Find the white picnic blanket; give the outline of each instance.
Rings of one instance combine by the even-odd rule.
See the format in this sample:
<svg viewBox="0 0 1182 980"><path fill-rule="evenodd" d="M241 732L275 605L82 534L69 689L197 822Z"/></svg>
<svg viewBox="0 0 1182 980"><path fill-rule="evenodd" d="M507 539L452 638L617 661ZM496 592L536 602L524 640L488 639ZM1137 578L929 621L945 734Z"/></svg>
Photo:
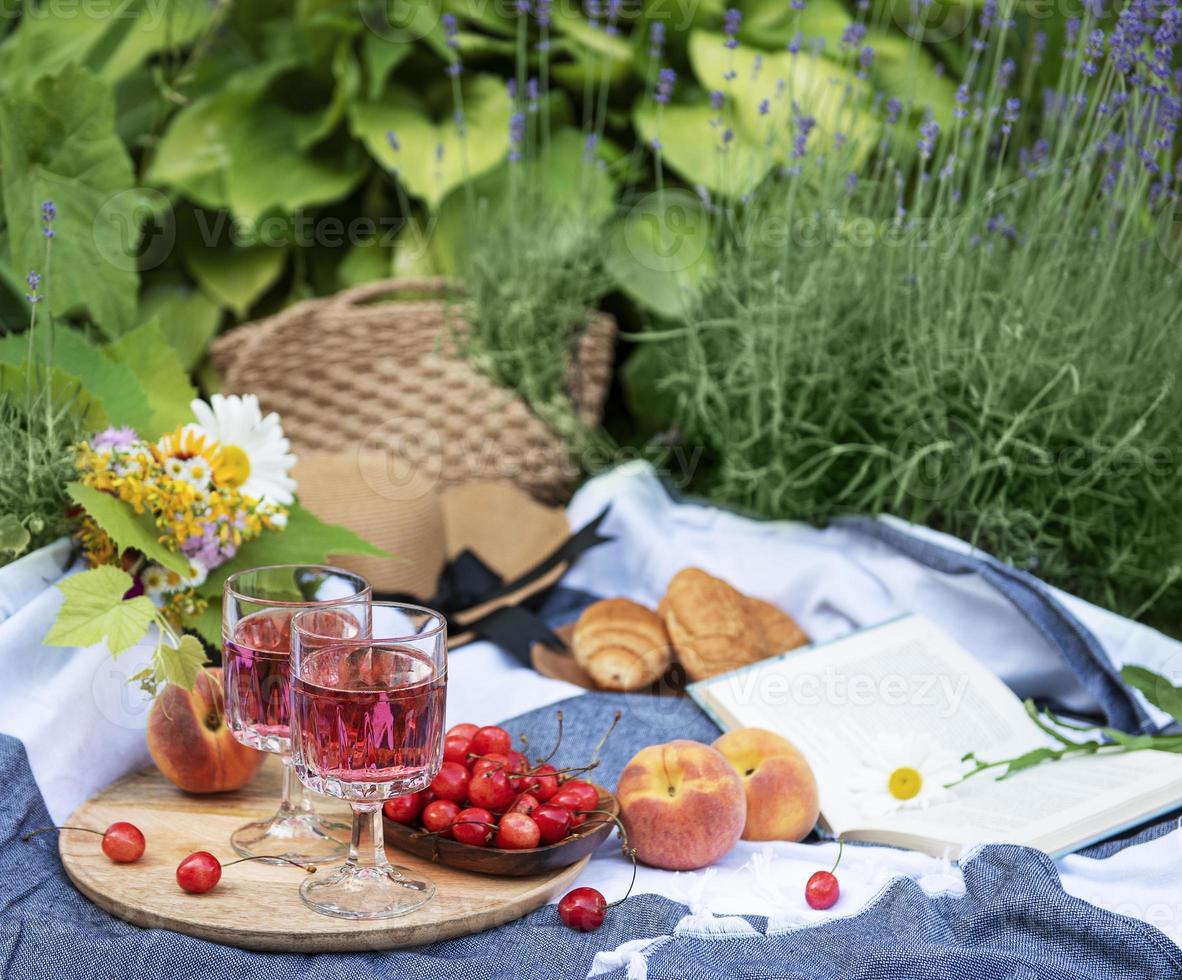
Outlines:
<svg viewBox="0 0 1182 980"><path fill-rule="evenodd" d="M655 604L670 577L683 566L696 563L792 611L812 636L823 639L909 611L922 612L983 658L1017 690L1036 685L1086 704L1058 657L1012 608L973 576L944 576L839 528L822 530L787 522L758 522L697 503L671 501L650 467L636 462L590 480L568 508L572 527L582 526L611 501L613 510L603 529L617 539L587 554L563 582L602 595L624 595ZM61 599L53 584L78 569L62 570L69 549L62 541L0 569L0 731L22 739L49 811L57 821L115 778L148 762L143 735L148 704L125 681L142 666L149 649L132 649L113 662L103 647L66 650L41 644ZM831 845L740 843L723 861L703 872L678 874L642 868L636 890L666 896L690 906L693 930L742 931L739 914L765 915L778 904L777 929L808 925L834 914L811 911L798 900L808 875L832 861ZM1071 855L1056 862L1066 891L1106 908L1150 922L1182 945L1182 833L1174 832L1101 861ZM538 675L489 643L468 646L450 665L448 722L492 723L581 693L579 688ZM886 848L855 848L843 858L841 915L858 913L895 876L913 877L929 893L959 892L964 884L955 865L933 858ZM1062 594L1058 595L1101 640L1115 663L1144 663L1177 679L1182 675L1182 646L1153 631ZM631 871L609 841L589 864L579 883L599 888L610 902L624 895ZM933 535L945 546L968 547L943 535Z"/></svg>

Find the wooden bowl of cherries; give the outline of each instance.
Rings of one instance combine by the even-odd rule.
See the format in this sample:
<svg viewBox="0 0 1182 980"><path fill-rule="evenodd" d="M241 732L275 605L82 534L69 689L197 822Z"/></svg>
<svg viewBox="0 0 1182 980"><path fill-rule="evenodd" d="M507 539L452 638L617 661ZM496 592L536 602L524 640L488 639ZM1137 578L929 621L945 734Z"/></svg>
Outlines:
<svg viewBox="0 0 1182 980"><path fill-rule="evenodd" d="M464 723L447 730L442 768L428 789L387 801L384 805L386 841L389 845L448 866L476 873L516 877L540 874L571 865L591 853L617 826L619 804L611 792L580 777L595 765L559 770L543 758L531 763L523 752L514 751L510 733L500 726L480 726Z"/></svg>

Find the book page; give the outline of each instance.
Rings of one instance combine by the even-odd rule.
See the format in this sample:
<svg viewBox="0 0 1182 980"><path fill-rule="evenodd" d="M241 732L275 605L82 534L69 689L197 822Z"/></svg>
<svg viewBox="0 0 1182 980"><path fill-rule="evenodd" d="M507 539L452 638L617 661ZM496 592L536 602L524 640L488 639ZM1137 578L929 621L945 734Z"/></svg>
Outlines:
<svg viewBox="0 0 1182 980"><path fill-rule="evenodd" d="M857 776L873 766L880 743L907 740L943 756L941 763L963 770L958 761L969 750L992 757L1013 755L1030 746L1033 727L1021 703L1004 684L932 623L919 616L908 616L802 652L791 653L691 686L691 694L728 727L754 726L770 729L792 741L806 756L817 778L823 815L834 831L872 825L880 814L865 808Z"/></svg>

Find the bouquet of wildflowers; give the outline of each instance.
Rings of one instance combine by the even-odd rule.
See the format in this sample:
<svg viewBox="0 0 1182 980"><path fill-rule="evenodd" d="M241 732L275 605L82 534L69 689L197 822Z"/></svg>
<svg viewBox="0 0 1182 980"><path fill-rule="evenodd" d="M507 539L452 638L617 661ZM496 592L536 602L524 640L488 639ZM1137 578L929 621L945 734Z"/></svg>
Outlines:
<svg viewBox="0 0 1182 980"><path fill-rule="evenodd" d="M150 443L129 427L107 428L79 446L78 467L82 486L105 493L129 505L134 514L146 516L160 543L175 559L155 560L137 548L121 549L91 513L83 511L78 534L90 566L117 565L133 575L133 591L146 594L174 626L204 611L208 603L195 591L206 582L210 572L235 556L242 544L285 527L295 482L287 474L294 460L276 414L262 416L255 396L213 396L210 404L196 399L191 406L198 421L183 425Z"/></svg>

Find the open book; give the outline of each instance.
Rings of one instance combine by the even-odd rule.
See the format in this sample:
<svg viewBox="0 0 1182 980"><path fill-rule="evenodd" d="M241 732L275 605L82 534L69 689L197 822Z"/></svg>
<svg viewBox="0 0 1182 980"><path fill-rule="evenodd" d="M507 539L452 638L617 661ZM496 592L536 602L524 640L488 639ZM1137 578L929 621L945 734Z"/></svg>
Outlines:
<svg viewBox="0 0 1182 980"><path fill-rule="evenodd" d="M999 781L1002 766L945 789L970 768L959 760L970 751L990 761L1015 757L1033 748L1056 744L1030 720L1021 701L996 677L931 622L919 616L907 616L832 642L793 652L691 685L690 695L724 729L761 726L792 741L807 758L817 779L823 823L834 835L956 857L977 843L1004 842L1032 846L1056 855L1071 852L1169 811L1182 801L1182 756L1156 751L1075 757L1036 766Z"/></svg>

